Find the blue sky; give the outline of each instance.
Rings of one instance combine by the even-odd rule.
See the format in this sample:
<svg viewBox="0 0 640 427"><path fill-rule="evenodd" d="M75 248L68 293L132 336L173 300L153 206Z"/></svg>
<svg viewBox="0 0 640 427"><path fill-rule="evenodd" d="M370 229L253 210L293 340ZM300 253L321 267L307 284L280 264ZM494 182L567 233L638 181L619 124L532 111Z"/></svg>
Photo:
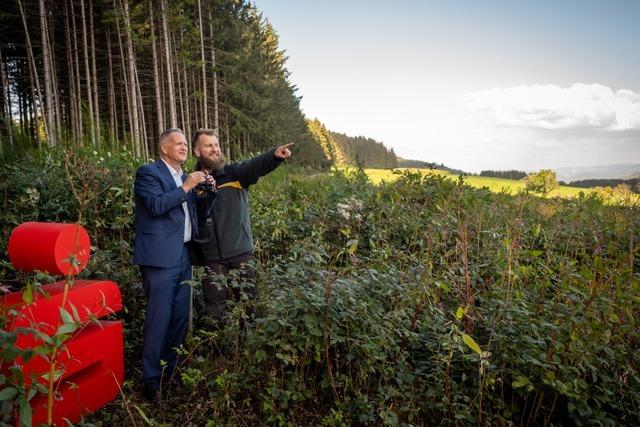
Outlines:
<svg viewBox="0 0 640 427"><path fill-rule="evenodd" d="M355 1L259 0L254 2L276 29L289 58L287 66L302 98L302 108L308 117L321 119L331 130L374 138L393 148L402 157L434 161L473 172L485 169L532 169L568 166L589 166L640 161L640 0L635 0L441 1Z"/></svg>

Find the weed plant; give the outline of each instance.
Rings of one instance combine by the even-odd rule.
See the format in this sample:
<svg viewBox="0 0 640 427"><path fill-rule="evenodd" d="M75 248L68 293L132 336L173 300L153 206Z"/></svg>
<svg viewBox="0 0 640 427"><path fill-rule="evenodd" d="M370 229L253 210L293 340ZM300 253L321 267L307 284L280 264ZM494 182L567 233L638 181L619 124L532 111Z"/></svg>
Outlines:
<svg viewBox="0 0 640 427"><path fill-rule="evenodd" d="M82 222L92 236L92 260L84 275L118 281L123 292L127 373L122 396L84 422L105 425L169 423L177 425L529 425L640 425L640 259L640 216L637 207L607 206L596 194L567 200L497 194L438 176L403 172L396 181L373 185L362 171L335 171L315 174L283 166L250 190L259 298L230 303L231 320L222 330L212 330L199 322L202 301L198 271L193 282L197 325L182 349L181 388L170 388L160 405L151 406L141 398L140 350L145 303L137 270L130 264L133 235L133 176L139 162L123 153L109 157L104 153L55 151L0 169L2 202L0 243L4 249L11 229L25 220ZM17 288L29 278L19 274L3 258L0 273L4 286ZM2 346L3 364L15 350L5 338ZM1 407L6 417L15 401L6 398Z"/></svg>

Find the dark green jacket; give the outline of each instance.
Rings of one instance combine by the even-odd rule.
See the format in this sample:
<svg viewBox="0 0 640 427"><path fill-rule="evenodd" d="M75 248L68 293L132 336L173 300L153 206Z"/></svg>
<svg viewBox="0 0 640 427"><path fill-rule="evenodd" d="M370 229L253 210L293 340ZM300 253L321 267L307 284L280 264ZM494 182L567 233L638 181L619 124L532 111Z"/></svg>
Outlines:
<svg viewBox="0 0 640 427"><path fill-rule="evenodd" d="M265 153L248 160L226 165L215 171L214 175L217 185L217 193L209 193L206 198L197 198L196 203L200 239L212 236L209 242L200 244L201 252L204 261L222 261L243 254L251 253L253 249L253 243L248 202L248 188L257 182L259 178L274 170L283 161L274 156L274 148ZM212 205L210 214L212 226L206 226L207 212ZM198 163L195 170L200 170L202 166Z"/></svg>

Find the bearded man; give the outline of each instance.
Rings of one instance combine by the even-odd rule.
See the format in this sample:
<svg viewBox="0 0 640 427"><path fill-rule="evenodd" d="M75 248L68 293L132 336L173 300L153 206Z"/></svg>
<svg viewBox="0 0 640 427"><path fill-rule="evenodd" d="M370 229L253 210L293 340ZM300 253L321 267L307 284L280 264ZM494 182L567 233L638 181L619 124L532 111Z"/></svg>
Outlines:
<svg viewBox="0 0 640 427"><path fill-rule="evenodd" d="M250 299L255 299L255 271L249 262L253 256L253 242L248 201L248 189L262 177L272 171L291 155L292 143L279 146L249 160L227 164L220 148L219 141L214 131L209 129L200 129L193 135L193 150L198 159L196 170L205 172L215 179L217 190L204 192L195 200L198 213L199 240L203 264L206 269L206 277L203 281L203 292L206 314L217 326L222 327L225 323L225 312L227 301L233 297L236 301L240 299L242 291ZM241 283L231 286L234 270Z"/></svg>

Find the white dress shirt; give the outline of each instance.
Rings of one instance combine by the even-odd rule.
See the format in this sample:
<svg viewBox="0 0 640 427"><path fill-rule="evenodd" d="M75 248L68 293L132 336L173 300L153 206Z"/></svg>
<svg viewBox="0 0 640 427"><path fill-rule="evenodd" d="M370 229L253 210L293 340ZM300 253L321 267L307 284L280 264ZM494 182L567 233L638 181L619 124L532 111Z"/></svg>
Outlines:
<svg viewBox="0 0 640 427"><path fill-rule="evenodd" d="M192 228L190 216L188 206L186 201L182 203L182 205L185 214L184 237L184 241L185 243L191 240ZM181 187L183 183L182 179L183 171L180 169L176 170L168 164L165 160L161 158L161 159L165 164L168 168L175 182L177 187Z"/></svg>

